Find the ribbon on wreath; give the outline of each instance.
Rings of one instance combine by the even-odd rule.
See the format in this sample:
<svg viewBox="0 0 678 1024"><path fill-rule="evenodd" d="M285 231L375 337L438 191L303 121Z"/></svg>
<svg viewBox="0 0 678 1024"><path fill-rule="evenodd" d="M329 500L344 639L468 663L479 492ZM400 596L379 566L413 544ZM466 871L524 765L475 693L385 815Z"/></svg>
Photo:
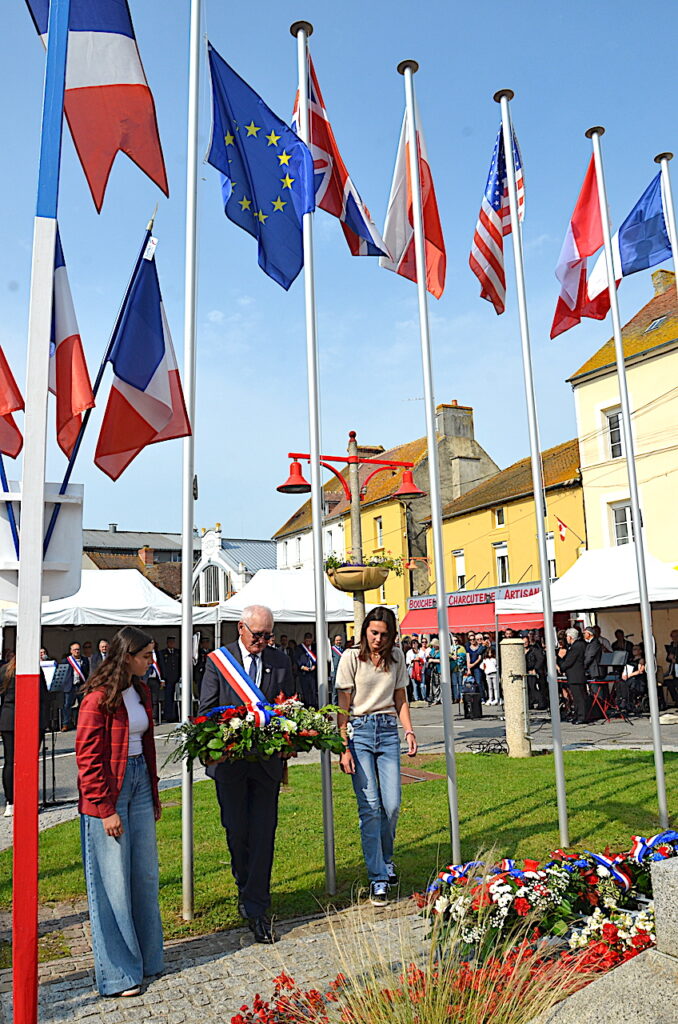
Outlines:
<svg viewBox="0 0 678 1024"><path fill-rule="evenodd" d="M639 864L658 846L665 844L675 844L678 840L678 832L671 830L667 830L648 838L637 836L633 836L629 856Z"/></svg>
<svg viewBox="0 0 678 1024"><path fill-rule="evenodd" d="M630 890L632 883L630 876L620 868L618 861L623 861L623 856L618 858L611 858L601 854L592 853L589 851L585 851L596 863L608 870L610 875L618 885L619 885L626 891Z"/></svg>
<svg viewBox="0 0 678 1024"><path fill-rule="evenodd" d="M253 713L257 727L263 727L270 721L272 714L267 699L234 656L223 646L207 655L219 673L235 692L249 712Z"/></svg>

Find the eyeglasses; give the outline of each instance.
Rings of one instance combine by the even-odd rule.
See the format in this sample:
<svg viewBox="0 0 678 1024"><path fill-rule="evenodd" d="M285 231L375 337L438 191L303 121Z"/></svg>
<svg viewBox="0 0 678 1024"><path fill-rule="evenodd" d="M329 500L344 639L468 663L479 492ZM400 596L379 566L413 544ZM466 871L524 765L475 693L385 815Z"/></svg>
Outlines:
<svg viewBox="0 0 678 1024"><path fill-rule="evenodd" d="M259 641L263 640L267 641L274 637L274 633L267 631L253 631L246 622L241 623L248 629L254 641Z"/></svg>

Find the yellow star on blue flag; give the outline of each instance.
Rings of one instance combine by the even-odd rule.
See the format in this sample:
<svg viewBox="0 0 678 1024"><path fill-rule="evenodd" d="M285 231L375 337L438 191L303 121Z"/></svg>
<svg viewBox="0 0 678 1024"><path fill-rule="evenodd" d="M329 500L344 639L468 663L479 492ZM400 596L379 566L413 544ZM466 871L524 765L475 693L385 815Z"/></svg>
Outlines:
<svg viewBox="0 0 678 1024"><path fill-rule="evenodd" d="M313 159L308 149L291 128L269 109L261 98L221 57L208 43L212 91L213 123L208 162L221 172L223 202L226 216L257 239L259 266L285 289L289 288L303 266L302 217L315 208ZM285 177L280 176L283 156Z"/></svg>

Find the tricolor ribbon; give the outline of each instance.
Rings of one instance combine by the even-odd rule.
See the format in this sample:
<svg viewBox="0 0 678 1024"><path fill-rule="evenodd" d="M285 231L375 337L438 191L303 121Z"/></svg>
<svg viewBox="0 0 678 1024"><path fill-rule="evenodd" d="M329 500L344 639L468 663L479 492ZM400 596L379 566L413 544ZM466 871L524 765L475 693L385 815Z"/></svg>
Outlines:
<svg viewBox="0 0 678 1024"><path fill-rule="evenodd" d="M678 840L678 832L671 830L667 830L648 838L637 836L632 836L632 844L629 856L639 864L658 846L664 844L675 844Z"/></svg>
<svg viewBox="0 0 678 1024"><path fill-rule="evenodd" d="M343 651L335 645L332 645L332 650L336 655L340 657L343 653Z"/></svg>
<svg viewBox="0 0 678 1024"><path fill-rule="evenodd" d="M75 659L70 655L68 655L67 658L68 663L70 664L74 672L79 676L83 683L87 681L82 670Z"/></svg>
<svg viewBox="0 0 678 1024"><path fill-rule="evenodd" d="M439 873L438 878L444 882L452 884L460 878L467 876L469 871L474 868L483 866L483 862L477 861L472 861L462 864L449 866L443 871Z"/></svg>
<svg viewBox="0 0 678 1024"><path fill-rule="evenodd" d="M617 858L611 858L601 854L592 853L589 851L585 851L595 862L608 870L612 878L627 892L631 887L632 881L628 874L619 867L617 862ZM623 860L623 856L619 859Z"/></svg>
<svg viewBox="0 0 678 1024"><path fill-rule="evenodd" d="M302 643L301 645L306 653L313 664L316 664L317 658L314 652L309 649L306 645Z"/></svg>
<svg viewBox="0 0 678 1024"><path fill-rule="evenodd" d="M224 646L210 653L208 657L213 663L220 674L236 693L249 712L254 713L256 725L263 728L270 720L273 714L268 707L267 699L234 656Z"/></svg>

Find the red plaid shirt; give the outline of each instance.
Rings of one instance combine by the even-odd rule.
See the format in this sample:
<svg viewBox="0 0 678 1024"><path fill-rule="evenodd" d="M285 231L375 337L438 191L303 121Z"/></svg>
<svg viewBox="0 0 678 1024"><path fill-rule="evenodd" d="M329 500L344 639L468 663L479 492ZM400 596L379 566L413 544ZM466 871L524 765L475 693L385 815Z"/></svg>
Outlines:
<svg viewBox="0 0 678 1024"><path fill-rule="evenodd" d="M76 759L78 768L79 812L93 816L104 818L116 813L116 804L122 785L128 760L129 726L127 710L123 701L112 715L101 708L102 690L94 690L85 696L79 708L76 738ZM144 704L150 725L142 737L142 747L151 781L155 808L159 808L158 782L150 691L146 685L142 684Z"/></svg>

